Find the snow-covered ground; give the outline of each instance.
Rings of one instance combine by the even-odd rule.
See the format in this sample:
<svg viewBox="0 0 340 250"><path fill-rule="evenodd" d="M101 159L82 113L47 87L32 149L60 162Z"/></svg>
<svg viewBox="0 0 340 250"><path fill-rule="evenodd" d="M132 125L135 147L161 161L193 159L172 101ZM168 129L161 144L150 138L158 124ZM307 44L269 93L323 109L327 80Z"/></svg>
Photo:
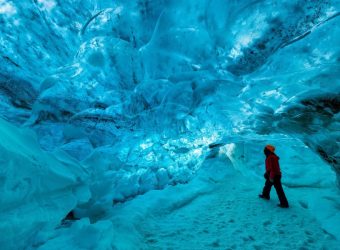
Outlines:
<svg viewBox="0 0 340 250"><path fill-rule="evenodd" d="M329 231L315 215L317 207L309 207L305 201L313 198L323 202L322 197L330 196L329 189L301 188L290 188L284 187L291 206L289 209L282 209L277 207L278 200L274 188L272 192L272 197L270 201L259 199L258 195L262 189L263 181L253 177L247 177L233 169L226 159L212 159L205 162L205 168L217 170L213 172L205 172L191 183L168 188L162 191L153 191L115 208L113 213L120 217L126 212L125 216L132 219L136 229L135 239L139 239L138 245L129 245L129 237L125 238L124 234L120 233L118 249L338 249L339 241L336 237L339 227L339 212L332 222ZM118 230L122 229L121 220L112 219L113 223ZM339 198L338 191L334 190L333 199ZM134 232L130 230L130 237ZM323 205L319 203L321 210ZM331 204L323 204L327 207Z"/></svg>
<svg viewBox="0 0 340 250"><path fill-rule="evenodd" d="M45 153L38 147L35 136L28 130L20 129L0 120L0 148L2 156L3 169L0 173L1 181L1 230L8 233L0 235L1 249L38 249L42 250L73 249L117 249L121 250L152 249L273 249L338 249L340 226L340 195L336 183L335 173L315 154L298 140L278 135L266 139L277 142L283 176L283 185L291 207L287 209L277 208L278 199L273 188L270 202L257 198L263 187L264 156L261 152L261 146L265 141L236 142L212 149L193 178L185 184L167 185L164 189L152 190L120 203L114 202L94 203L88 202L96 198L96 189L91 188L92 177L80 163L61 152ZM75 213L82 219L61 221L69 211L76 207Z"/></svg>
<svg viewBox="0 0 340 250"><path fill-rule="evenodd" d="M276 207L278 201L274 188L270 202L257 198L265 181L258 176L246 175L235 169L234 165L226 156L220 155L219 157L207 159L195 179L187 184L182 184L175 186L170 186L163 190L154 190L129 201L114 206L111 212L92 224L92 229L86 218L77 222L69 229L63 229L56 238L44 245L39 249L57 249L67 243L74 249L89 249L84 246L94 246L98 249L190 249L338 249L339 241L338 235L340 220L338 208L339 202L339 193L337 189L332 187L284 187L291 206L288 210ZM83 230L83 234L74 234L79 229Z"/></svg>

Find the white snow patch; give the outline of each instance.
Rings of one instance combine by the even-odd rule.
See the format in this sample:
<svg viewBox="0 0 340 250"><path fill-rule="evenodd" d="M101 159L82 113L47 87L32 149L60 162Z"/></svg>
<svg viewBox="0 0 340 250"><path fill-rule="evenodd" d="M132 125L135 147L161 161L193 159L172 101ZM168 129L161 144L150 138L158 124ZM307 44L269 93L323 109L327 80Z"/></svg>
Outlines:
<svg viewBox="0 0 340 250"><path fill-rule="evenodd" d="M2 14L6 15L11 16L15 14L16 14L17 10L16 9L11 2L10 2L6 0L0 0L0 14Z"/></svg>

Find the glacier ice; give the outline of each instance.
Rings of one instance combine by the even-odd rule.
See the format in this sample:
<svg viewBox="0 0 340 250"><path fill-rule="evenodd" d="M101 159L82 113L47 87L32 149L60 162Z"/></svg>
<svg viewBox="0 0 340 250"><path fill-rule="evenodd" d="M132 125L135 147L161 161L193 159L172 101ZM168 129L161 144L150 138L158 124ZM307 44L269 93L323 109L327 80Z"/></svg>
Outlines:
<svg viewBox="0 0 340 250"><path fill-rule="evenodd" d="M57 226L69 211L79 204L84 203L90 198L90 191L87 184L88 172L78 163L61 151L54 154L43 152L40 148L34 135L29 131L21 130L1 120L0 125L1 137L0 141L1 161L1 170L0 174L1 182L1 221L0 228L3 234L0 238L1 245L9 249L22 248L26 247L27 241L31 239L34 234L41 230L47 230Z"/></svg>
<svg viewBox="0 0 340 250"><path fill-rule="evenodd" d="M167 203L170 208L181 202L189 203L205 192L196 190L198 184L209 190L222 181L213 174L222 176L235 175L236 181L239 171L255 181L262 173L262 146L273 142L278 148L284 168L284 184L291 190L317 188L320 193L314 198L305 192L306 200L299 200L303 208L308 207L329 234L336 235L339 215L338 189L340 185L339 124L340 97L339 68L340 3L336 0L231 1L217 0L187 1L177 0L139 0L129 1L115 0L64 0L0 0L0 130L1 170L0 175L2 231L9 231L7 239L0 235L0 242L5 249L24 248L56 249L67 243L71 248L124 249L140 246L141 231L135 231L136 221L144 217L134 211L143 202L144 209L158 206L157 199L163 201L162 194L172 197ZM72 210L79 220L64 224L63 218ZM83 235L94 235L86 244L81 242ZM220 161L237 171L220 169ZM174 198L177 189L188 194ZM317 199L322 201L324 214L318 207ZM130 231L136 232L135 237L123 234ZM125 236L127 240L118 240L117 235ZM103 244L95 246L102 236Z"/></svg>

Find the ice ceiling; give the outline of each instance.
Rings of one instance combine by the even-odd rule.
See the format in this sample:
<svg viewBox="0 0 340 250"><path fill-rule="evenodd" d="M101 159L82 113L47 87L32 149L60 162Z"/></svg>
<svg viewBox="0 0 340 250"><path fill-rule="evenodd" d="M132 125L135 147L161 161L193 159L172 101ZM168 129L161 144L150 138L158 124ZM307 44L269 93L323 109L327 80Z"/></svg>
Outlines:
<svg viewBox="0 0 340 250"><path fill-rule="evenodd" d="M36 130L41 145L45 150L63 149L81 161L95 150L110 150L123 162L138 168L140 164L177 165L184 161L172 162L172 154L180 153L195 168L199 156L203 154L207 145L226 140L250 140L265 134L281 133L300 138L323 157L339 173L339 56L339 1L225 1L221 0L203 1L70 1L45 0L23 1L10 1L0 0L1 37L0 112L2 117L14 124L28 126Z"/></svg>
<svg viewBox="0 0 340 250"><path fill-rule="evenodd" d="M57 1L53 0L11 1L1 0L0 5L1 38L0 107L1 116L12 123L31 127L37 132L41 146L48 151L60 147L78 159L83 160L94 151L108 151L118 157L117 161L132 167L147 167L139 165L181 165L184 161L173 160L173 154L180 154L195 168L201 155L209 144L227 140L247 140L271 133L282 133L300 138L317 152L335 169L339 172L339 39L338 1L165 1Z"/></svg>
<svg viewBox="0 0 340 250"><path fill-rule="evenodd" d="M45 151L54 152L63 150L87 168L93 179L91 193L100 195L96 199L120 201L152 189L159 189L168 184L187 182L213 148L228 144L260 140L265 136L279 134L300 140L322 157L339 176L340 51L339 1L317 0L311 1L181 0L139 0L129 1L87 0L0 0L0 117L14 125L35 130L40 145ZM3 124L3 135L15 129Z"/></svg>

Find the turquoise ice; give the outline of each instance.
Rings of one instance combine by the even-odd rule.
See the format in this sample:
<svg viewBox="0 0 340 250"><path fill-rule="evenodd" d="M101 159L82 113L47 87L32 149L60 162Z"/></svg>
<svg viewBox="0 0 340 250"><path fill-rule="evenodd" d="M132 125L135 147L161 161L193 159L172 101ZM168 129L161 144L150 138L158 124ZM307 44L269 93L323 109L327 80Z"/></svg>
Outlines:
<svg viewBox="0 0 340 250"><path fill-rule="evenodd" d="M340 207L339 199L340 167L339 163L340 57L339 0L304 1L300 0L269 1L225 0L133 0L129 1L115 0L0 0L0 249L269 249L274 245L284 249L335 249L339 243ZM275 193L271 204L256 200L263 184L263 148L267 143L274 144L281 159L284 186L292 208L284 212L275 209ZM63 220L71 210L79 220ZM268 232L273 236L267 242L260 236Z"/></svg>

